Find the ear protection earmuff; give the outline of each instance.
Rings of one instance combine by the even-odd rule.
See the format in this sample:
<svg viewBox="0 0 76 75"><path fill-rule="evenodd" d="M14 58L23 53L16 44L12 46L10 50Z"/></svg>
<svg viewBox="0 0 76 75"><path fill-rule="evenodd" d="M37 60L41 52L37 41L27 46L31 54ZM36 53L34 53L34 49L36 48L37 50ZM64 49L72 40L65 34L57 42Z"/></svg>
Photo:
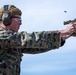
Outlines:
<svg viewBox="0 0 76 75"><path fill-rule="evenodd" d="M2 16L2 21L5 26L9 26L11 24L12 20L11 15L8 11L8 5L4 5L4 12Z"/></svg>

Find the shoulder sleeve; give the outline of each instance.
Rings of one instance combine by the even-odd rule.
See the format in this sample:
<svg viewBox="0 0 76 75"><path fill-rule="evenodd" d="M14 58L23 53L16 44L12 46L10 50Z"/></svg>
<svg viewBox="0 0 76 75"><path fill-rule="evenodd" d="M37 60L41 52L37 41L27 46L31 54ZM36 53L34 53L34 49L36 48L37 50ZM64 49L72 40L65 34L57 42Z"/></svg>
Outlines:
<svg viewBox="0 0 76 75"><path fill-rule="evenodd" d="M18 48L19 46L22 50L22 53L29 53L33 54L40 53L48 51L52 49L56 49L60 47L61 46L61 42L60 33L57 31L45 31L41 32L36 32L30 33L32 34L25 32L21 32L13 35L9 38L12 39L17 45L18 43Z"/></svg>

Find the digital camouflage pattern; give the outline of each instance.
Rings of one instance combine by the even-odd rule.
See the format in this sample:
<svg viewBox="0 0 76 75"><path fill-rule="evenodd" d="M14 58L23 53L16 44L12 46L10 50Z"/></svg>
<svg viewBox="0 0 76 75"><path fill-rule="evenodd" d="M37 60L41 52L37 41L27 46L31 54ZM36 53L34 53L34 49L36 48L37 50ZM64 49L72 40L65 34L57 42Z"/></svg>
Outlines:
<svg viewBox="0 0 76 75"><path fill-rule="evenodd" d="M61 42L60 33L57 31L48 31L38 32L34 32L30 34L26 32L21 32L17 33L12 31L13 30L6 30L0 27L0 75L20 75L20 64L22 57L22 53L35 54L45 52L50 50L53 49L59 48L61 46Z"/></svg>

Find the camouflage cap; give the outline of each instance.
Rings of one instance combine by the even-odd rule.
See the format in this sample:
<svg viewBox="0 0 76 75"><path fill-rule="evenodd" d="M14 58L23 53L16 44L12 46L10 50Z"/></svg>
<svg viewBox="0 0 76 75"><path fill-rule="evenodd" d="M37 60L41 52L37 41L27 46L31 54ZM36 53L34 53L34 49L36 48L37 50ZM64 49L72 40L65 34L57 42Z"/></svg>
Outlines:
<svg viewBox="0 0 76 75"><path fill-rule="evenodd" d="M7 13L10 13L12 15L21 15L22 14L21 10L16 7L17 6L12 5L8 5L8 9ZM4 9L4 5L1 9L0 7L0 18L3 14L4 13L5 13Z"/></svg>

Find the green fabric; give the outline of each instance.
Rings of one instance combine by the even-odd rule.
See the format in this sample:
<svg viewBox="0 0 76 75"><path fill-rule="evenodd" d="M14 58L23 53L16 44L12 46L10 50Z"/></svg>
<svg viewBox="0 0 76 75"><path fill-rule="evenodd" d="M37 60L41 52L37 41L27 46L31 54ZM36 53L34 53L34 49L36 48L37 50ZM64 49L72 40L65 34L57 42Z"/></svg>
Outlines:
<svg viewBox="0 0 76 75"><path fill-rule="evenodd" d="M61 42L60 33L57 31L46 31L38 32L28 33L24 31L22 32L16 33L10 30L6 30L2 28L0 28L0 75L20 75L20 63L22 59L22 53L35 54L36 54L49 51L53 49L56 49L60 47L61 46Z"/></svg>

